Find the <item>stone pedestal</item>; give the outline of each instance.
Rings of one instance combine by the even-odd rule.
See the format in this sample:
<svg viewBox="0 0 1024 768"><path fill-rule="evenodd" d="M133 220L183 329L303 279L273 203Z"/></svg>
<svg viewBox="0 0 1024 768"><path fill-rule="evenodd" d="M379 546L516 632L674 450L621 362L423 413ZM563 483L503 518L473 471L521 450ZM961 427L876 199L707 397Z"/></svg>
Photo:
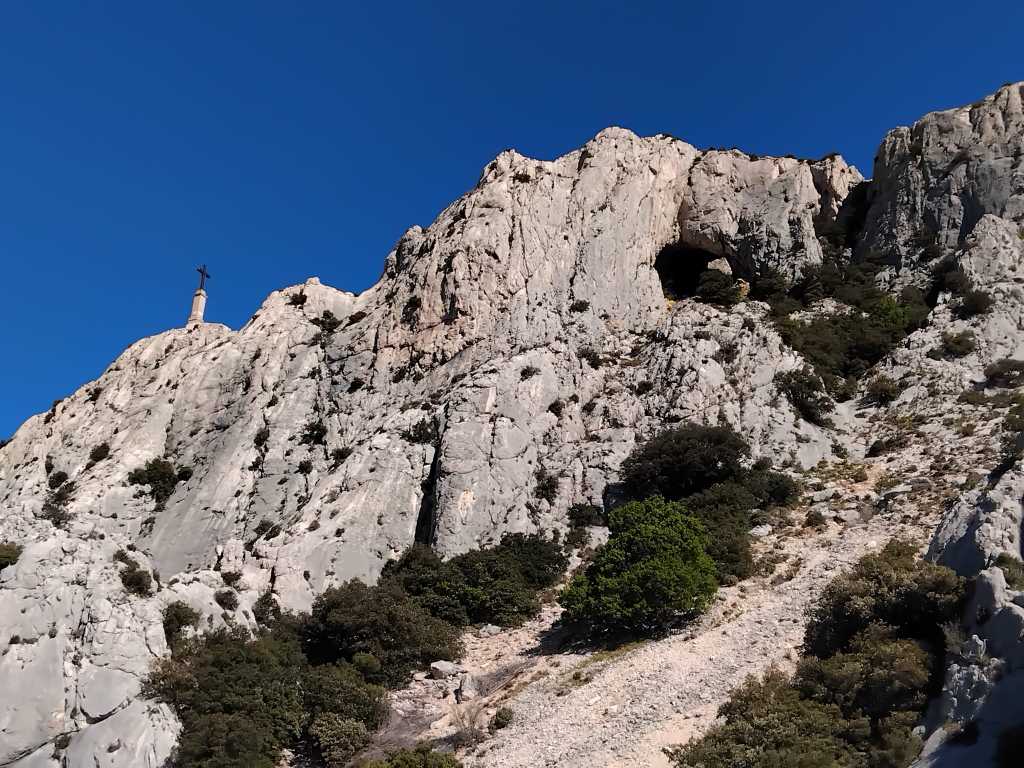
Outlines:
<svg viewBox="0 0 1024 768"><path fill-rule="evenodd" d="M192 302L191 311L187 323L187 328L204 323L204 314L207 295L204 289L198 289L194 294Z"/></svg>

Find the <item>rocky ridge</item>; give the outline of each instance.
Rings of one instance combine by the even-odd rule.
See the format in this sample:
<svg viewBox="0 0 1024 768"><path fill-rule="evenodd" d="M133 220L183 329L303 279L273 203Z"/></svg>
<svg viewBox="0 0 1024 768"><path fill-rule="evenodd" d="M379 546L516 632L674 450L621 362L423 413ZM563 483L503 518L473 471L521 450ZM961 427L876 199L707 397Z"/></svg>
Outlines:
<svg viewBox="0 0 1024 768"><path fill-rule="evenodd" d="M792 626L767 637L792 645L806 603L835 561L844 563L902 525L920 538L933 526L936 499L911 482L927 471L965 483L994 466L993 423L966 439L956 418L999 412L958 402L961 390L982 383L986 364L1024 354L1020 228L1023 215L1021 85L1012 85L969 108L934 114L885 137L870 187L837 156L814 162L697 149L667 136L644 138L609 128L578 151L546 163L506 151L485 168L476 187L446 209L428 229L410 229L387 257L381 281L358 297L311 281L273 293L240 331L210 324L171 331L133 344L101 377L24 425L0 452L0 538L26 546L18 562L0 574L0 682L31 694L0 707L0 766L159 766L173 748L177 725L172 712L137 697L151 659L167 652L159 612L176 599L202 610L206 627L250 623L254 599L269 589L288 608L305 609L325 587L354 576L373 579L387 560L421 540L450 555L496 539L504 532L563 528L569 504L613 502L618 465L636 441L673 422L726 420L751 442L755 453L804 469L846 453L855 461L886 430L915 444L889 466L882 506L910 504L903 517L862 519L860 501L847 493L819 501L838 519L825 539L797 537L804 561L790 582L766 588ZM864 216L862 247L900 255L891 273L895 282L923 282L926 246L934 241L995 299L993 312L967 321L956 317L954 297L939 295L927 328L913 334L878 369L906 385L898 401L885 409L842 406L829 430L802 421L772 384L775 374L804 364L771 327L765 306L751 301L727 311L665 293L716 259L747 280L769 265L791 278L823 257L817 233L839 216ZM941 525L932 554L993 585L984 610L1000 619L975 629L1013 673L1020 652L1010 630L1022 610L992 564L1000 552L1019 558L1022 480L1010 471L990 486L967 488ZM585 750L557 724L594 727L586 686L549 702L542 684L523 693L525 707L544 716L554 765L641 764L691 706L709 707L736 681L780 654L743 654L699 702L684 691L641 717L632 702L608 721L610 733L640 732L611 753ZM996 674L951 669L947 700L980 702L946 711L975 715ZM185 472L164 501L129 481L129 473L159 456ZM158 577L159 589L147 599L125 593L113 555L122 547ZM519 765L529 731L516 726L473 760L481 764ZM927 356L953 330L972 330L976 349L955 361ZM647 671L612 684L610 692L673 685L670 672ZM223 582L218 571L239 571L239 609L225 612L213 598ZM676 660L689 658L683 637L636 652ZM534 495L540 477L557 477L557 493ZM45 517L56 501L69 520L57 528ZM693 640L711 644L718 612ZM684 670L698 682L714 670L698 664Z"/></svg>

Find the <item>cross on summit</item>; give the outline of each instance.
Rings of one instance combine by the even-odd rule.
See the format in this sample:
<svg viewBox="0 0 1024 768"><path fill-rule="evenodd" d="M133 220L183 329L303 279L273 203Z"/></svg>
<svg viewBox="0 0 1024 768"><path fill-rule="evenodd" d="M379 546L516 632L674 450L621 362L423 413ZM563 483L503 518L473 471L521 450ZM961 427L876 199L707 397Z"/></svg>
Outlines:
<svg viewBox="0 0 1024 768"><path fill-rule="evenodd" d="M187 322L186 327L192 327L200 325L204 322L204 314L207 295L205 289L205 283L211 277L205 264L195 269L200 275L199 285L193 296L191 310Z"/></svg>

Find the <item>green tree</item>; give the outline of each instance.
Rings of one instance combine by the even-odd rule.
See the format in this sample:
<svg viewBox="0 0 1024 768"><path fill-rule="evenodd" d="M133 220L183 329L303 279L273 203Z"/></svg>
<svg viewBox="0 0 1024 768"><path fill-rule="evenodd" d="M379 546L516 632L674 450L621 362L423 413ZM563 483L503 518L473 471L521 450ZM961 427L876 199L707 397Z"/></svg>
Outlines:
<svg viewBox="0 0 1024 768"><path fill-rule="evenodd" d="M699 612L705 609L716 592L715 565L705 551L709 539L702 524L687 513L683 505L656 497L640 502L632 502L613 511L609 516L610 538L598 551L584 573L575 577L560 598L568 620L584 622L596 631L615 630L645 631L654 629L677 614Z"/></svg>

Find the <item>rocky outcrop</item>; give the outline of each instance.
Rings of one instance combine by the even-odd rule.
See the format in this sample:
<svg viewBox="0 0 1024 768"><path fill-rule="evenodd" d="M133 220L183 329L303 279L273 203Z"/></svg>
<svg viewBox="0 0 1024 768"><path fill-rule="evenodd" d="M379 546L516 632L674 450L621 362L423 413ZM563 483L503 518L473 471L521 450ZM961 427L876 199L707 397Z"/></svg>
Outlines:
<svg viewBox="0 0 1024 768"><path fill-rule="evenodd" d="M971 105L928 114L911 126L896 128L888 133L877 152L860 253L874 252L887 257L893 268L893 283L926 285L934 259L963 245L986 215L995 216L1020 228L1024 221L1024 83L1003 85L996 93Z"/></svg>
<svg viewBox="0 0 1024 768"><path fill-rule="evenodd" d="M30 694L0 704L0 766L160 766L173 748L177 726L172 713L137 696L151 660L167 652L160 612L171 602L183 600L202 614L201 629L251 622L255 600L270 591L286 607L305 610L321 590L352 577L371 579L413 542L428 542L446 556L494 541L507 532L563 528L570 504L614 501L619 464L638 440L681 420L732 424L751 443L754 456L808 468L849 442L843 429L852 409L841 409L832 431L802 421L772 383L776 374L804 364L771 327L765 305L750 301L726 311L690 299L698 273L709 265L748 280L769 266L791 279L823 258L817 234L834 221L862 177L836 156L813 162L698 149L668 136L643 137L609 128L579 150L549 162L506 151L485 167L477 186L446 209L427 229L411 228L387 256L381 281L358 296L310 281L272 293L241 330L201 323L138 341L98 378L25 424L0 452L0 538L25 545L20 560L0 574L0 682ZM1020 348L1016 182L976 196L984 209L954 241L945 239L966 269L1007 303L974 323L980 339L976 355L954 363L926 358L938 332L959 322L940 296L935 326L917 334L885 364L894 376L911 378L924 365L953 393L977 378L979 365ZM866 242L901 248L923 214L892 215L916 189L937 212L964 189L934 195L933 173L910 162L896 131L887 140L867 208ZM977 142L980 161L966 163L970 184L981 185L991 164L1010 151L1020 88L1004 90L956 121L956 147ZM152 596L131 595L122 582L126 558L156 578ZM223 607L224 573L237 574L237 608ZM921 154L936 166L954 140L944 138ZM163 459L149 484L132 472ZM946 233L954 214L935 215Z"/></svg>

